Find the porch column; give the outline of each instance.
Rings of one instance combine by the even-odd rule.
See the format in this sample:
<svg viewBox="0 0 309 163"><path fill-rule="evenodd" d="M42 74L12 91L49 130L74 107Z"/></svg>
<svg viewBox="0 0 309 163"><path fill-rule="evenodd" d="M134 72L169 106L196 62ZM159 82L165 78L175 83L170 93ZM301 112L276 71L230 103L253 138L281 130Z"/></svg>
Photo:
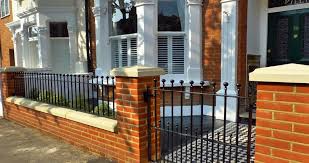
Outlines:
<svg viewBox="0 0 309 163"><path fill-rule="evenodd" d="M154 0L136 0L136 4L137 20L137 47L138 61L138 65L152 66L156 67L157 65L157 32L157 8L156 1Z"/></svg>
<svg viewBox="0 0 309 163"><path fill-rule="evenodd" d="M22 54L20 48L22 47L20 46L21 44L20 34L19 33L11 32L13 33L13 37L12 39L14 47L14 51L15 65L16 67L21 66L22 66Z"/></svg>
<svg viewBox="0 0 309 163"><path fill-rule="evenodd" d="M95 0L93 11L95 19L96 37L96 62L97 66L96 73L97 75L101 75L108 76L112 67L111 56L111 52L109 38L109 20L110 20L108 12L108 5L109 1L105 0Z"/></svg>
<svg viewBox="0 0 309 163"><path fill-rule="evenodd" d="M29 57L28 58L29 48L29 43L27 31L23 30L20 35L21 37L22 53L21 57L22 59L22 65L20 66L25 67L29 67L28 62L29 61L27 61Z"/></svg>
<svg viewBox="0 0 309 163"><path fill-rule="evenodd" d="M202 58L202 27L202 0L187 0L188 8L188 15L186 20L187 22L187 29L186 29L188 34L187 38L188 44L188 49L187 70L187 80L189 81L191 80L198 81L202 80L201 62Z"/></svg>
<svg viewBox="0 0 309 163"><path fill-rule="evenodd" d="M220 94L224 94L225 90L223 84L224 82L228 82L229 85L227 91L227 95L237 95L236 91L237 69L237 14L238 0L222 0L221 3L222 9L221 14L222 16L221 21L222 19L221 27L222 31L221 38L222 42L221 47L221 89L216 93ZM236 121L236 116L237 100L230 97L227 101L227 106L226 110L227 120L232 121ZM224 119L224 97L217 97L216 104L216 119Z"/></svg>
<svg viewBox="0 0 309 163"><path fill-rule="evenodd" d="M69 62L70 64L69 68L71 69L69 70L71 73L75 73L76 71L75 66L77 62L78 54L77 35L76 37L76 35L77 31L76 26L75 24L68 24L69 43L70 58Z"/></svg>
<svg viewBox="0 0 309 163"><path fill-rule="evenodd" d="M51 67L50 56L50 42L49 38L48 29L47 27L38 27L38 60L38 64L39 62L38 68L46 68Z"/></svg>

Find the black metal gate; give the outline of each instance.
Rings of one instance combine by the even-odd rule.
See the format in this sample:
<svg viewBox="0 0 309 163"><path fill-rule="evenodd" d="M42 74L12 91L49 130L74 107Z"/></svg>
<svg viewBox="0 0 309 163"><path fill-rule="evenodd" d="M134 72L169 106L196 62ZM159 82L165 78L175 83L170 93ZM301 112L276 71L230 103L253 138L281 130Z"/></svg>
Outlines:
<svg viewBox="0 0 309 163"><path fill-rule="evenodd" d="M148 102L148 149L149 161L154 162L238 162L254 162L255 128L252 121L252 109L241 104L246 103L247 98L240 96L240 85L237 85L237 95L228 95L229 83L224 83L224 93L218 95L215 83L207 84L203 81L196 86L193 81L186 87L183 80L176 84L174 80L168 82L164 79L160 82L155 80L153 89L149 89L145 94L145 98ZM230 114L227 109L231 99L236 102L236 122L228 121ZM224 116L222 120L216 118L216 99L221 98L223 105L223 112ZM240 113L245 110L249 110L249 114L248 121L242 122L239 117ZM156 112L152 115L150 107L160 105L160 115ZM156 119L160 116L160 121L152 123L152 116ZM190 86L190 91L187 90ZM152 143L154 141L157 143Z"/></svg>

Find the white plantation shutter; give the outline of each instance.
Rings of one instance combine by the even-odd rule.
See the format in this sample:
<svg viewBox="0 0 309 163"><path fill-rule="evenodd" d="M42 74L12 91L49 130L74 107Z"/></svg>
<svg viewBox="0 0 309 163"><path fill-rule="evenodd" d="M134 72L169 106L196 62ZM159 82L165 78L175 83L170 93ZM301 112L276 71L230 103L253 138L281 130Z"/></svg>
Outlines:
<svg viewBox="0 0 309 163"><path fill-rule="evenodd" d="M137 38L121 38L117 39L114 39L111 41L112 57L113 66L114 68L119 67L132 66L137 65Z"/></svg>
<svg viewBox="0 0 309 163"><path fill-rule="evenodd" d="M164 69L167 74L168 72L168 37L166 36L159 36L158 39L158 65L159 67Z"/></svg>
<svg viewBox="0 0 309 163"><path fill-rule="evenodd" d="M172 38L172 73L175 74L184 74L184 37L182 36L176 36Z"/></svg>
<svg viewBox="0 0 309 163"><path fill-rule="evenodd" d="M158 66L166 71L167 74L184 74L184 50L185 52L184 43L184 36L177 36L170 35L166 36L159 36L158 39Z"/></svg>
<svg viewBox="0 0 309 163"><path fill-rule="evenodd" d="M137 65L137 39L136 38L132 38L131 41L131 46L130 44L131 50L131 66Z"/></svg>

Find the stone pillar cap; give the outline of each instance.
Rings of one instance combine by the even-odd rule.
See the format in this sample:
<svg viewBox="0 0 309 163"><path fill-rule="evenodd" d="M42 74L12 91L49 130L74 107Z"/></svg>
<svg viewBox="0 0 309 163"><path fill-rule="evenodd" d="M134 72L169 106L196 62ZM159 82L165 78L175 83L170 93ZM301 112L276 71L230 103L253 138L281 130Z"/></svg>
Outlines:
<svg viewBox="0 0 309 163"><path fill-rule="evenodd" d="M256 69L254 72L250 73L249 78L250 81L263 82L269 82L288 83L302 83L309 84L309 67L308 65L294 64L285 64L287 65L283 65L270 67Z"/></svg>
<svg viewBox="0 0 309 163"><path fill-rule="evenodd" d="M165 73L164 69L160 68L151 67L139 66L134 66L130 67L115 68L111 71L110 75L113 76L131 77L142 77L157 76L164 75Z"/></svg>
<svg viewBox="0 0 309 163"><path fill-rule="evenodd" d="M2 67L4 68L0 68L0 72L23 72L27 70L26 68L20 67Z"/></svg>

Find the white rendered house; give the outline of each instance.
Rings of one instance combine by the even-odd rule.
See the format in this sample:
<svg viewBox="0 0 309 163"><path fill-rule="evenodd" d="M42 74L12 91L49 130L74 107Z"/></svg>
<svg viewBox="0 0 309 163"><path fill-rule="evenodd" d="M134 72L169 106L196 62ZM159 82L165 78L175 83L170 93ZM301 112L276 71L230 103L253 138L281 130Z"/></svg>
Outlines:
<svg viewBox="0 0 309 163"><path fill-rule="evenodd" d="M17 66L29 68L48 68L57 73L74 73L87 72L87 61L85 35L84 0L13 0L12 3L14 16L13 21L7 24L13 34L15 57L15 65Z"/></svg>

